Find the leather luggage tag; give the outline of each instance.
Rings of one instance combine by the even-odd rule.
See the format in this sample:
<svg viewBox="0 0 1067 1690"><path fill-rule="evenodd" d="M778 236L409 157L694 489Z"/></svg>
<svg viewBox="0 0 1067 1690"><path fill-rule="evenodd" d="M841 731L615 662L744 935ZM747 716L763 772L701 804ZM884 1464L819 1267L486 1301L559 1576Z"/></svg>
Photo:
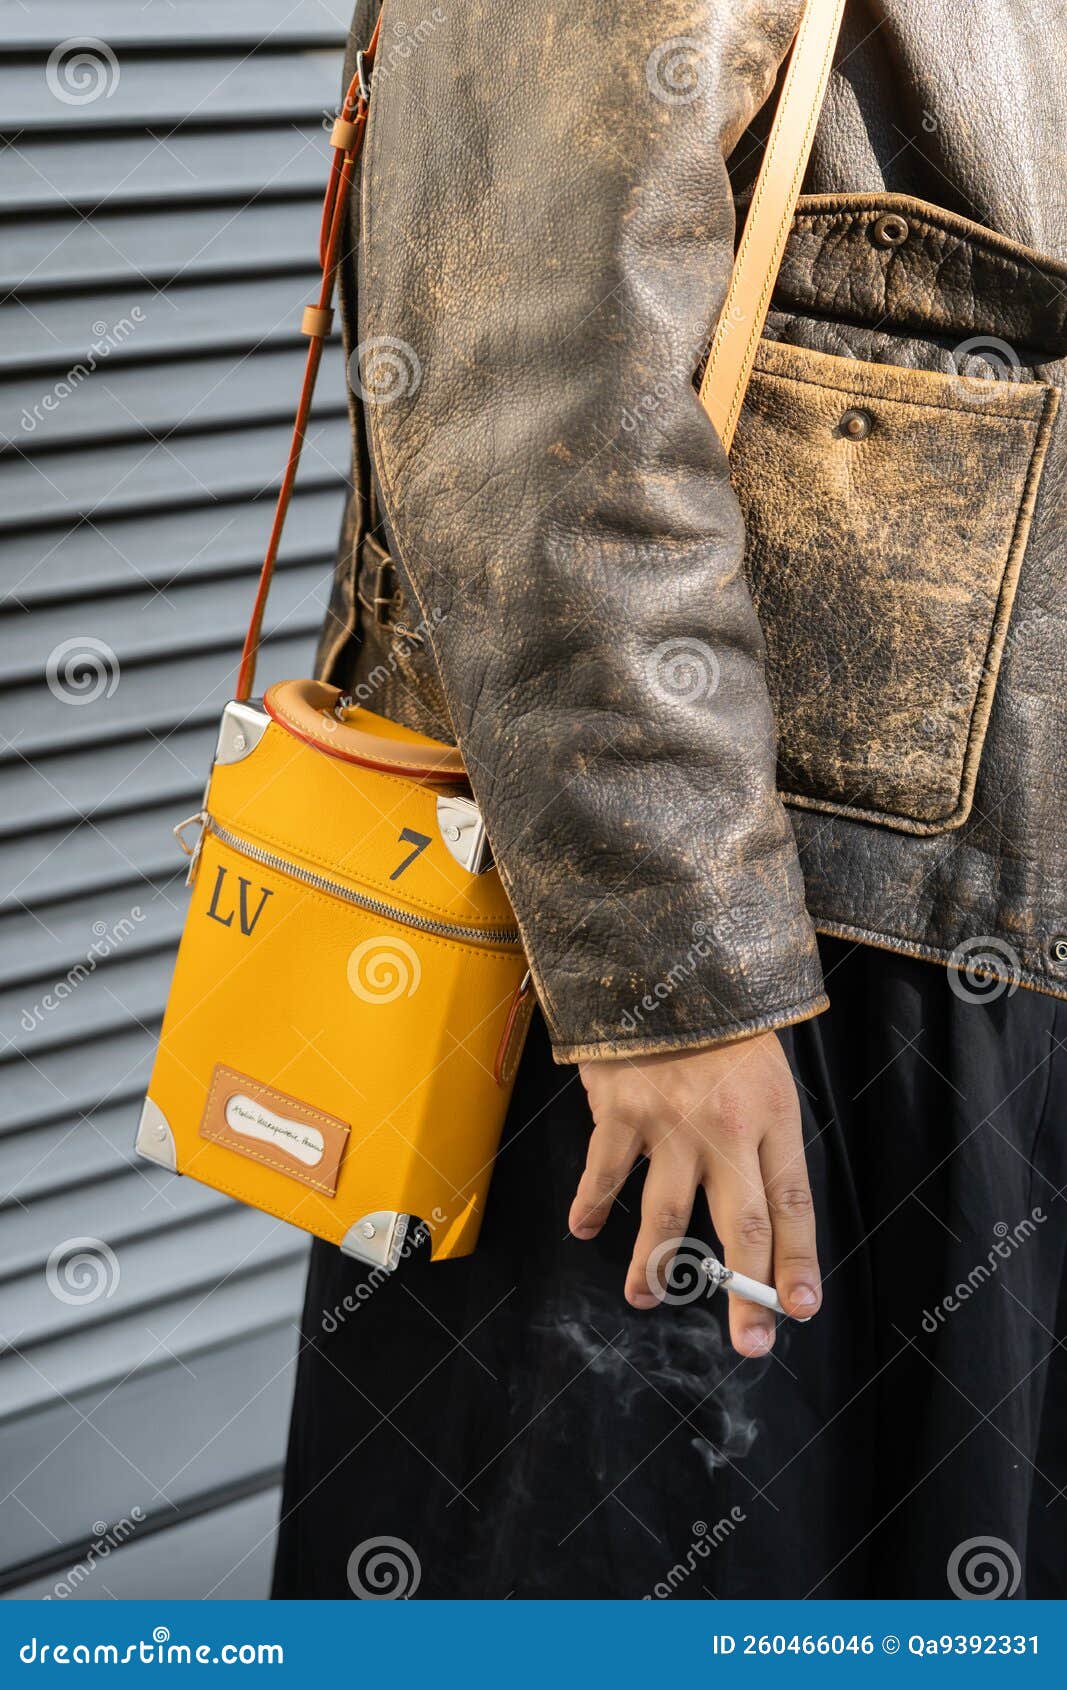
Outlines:
<svg viewBox="0 0 1067 1690"><path fill-rule="evenodd" d="M215 1065L199 1135L331 1196L335 1195L340 1164L349 1133L348 1125L290 1096L222 1064Z"/></svg>

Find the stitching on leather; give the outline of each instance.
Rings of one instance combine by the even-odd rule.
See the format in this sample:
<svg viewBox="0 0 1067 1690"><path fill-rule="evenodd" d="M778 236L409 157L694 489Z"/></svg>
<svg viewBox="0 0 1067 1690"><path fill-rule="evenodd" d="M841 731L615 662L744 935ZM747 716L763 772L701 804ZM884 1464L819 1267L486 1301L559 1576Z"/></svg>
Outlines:
<svg viewBox="0 0 1067 1690"><path fill-rule="evenodd" d="M253 843L264 841L308 862L330 870L333 875L346 875L356 884L361 879L354 871L339 864L303 843L298 845L257 822L249 829ZM476 931L482 931L482 926L489 927L502 925L499 921L485 919L481 925L477 919L469 919L426 895L421 901L421 908L413 908L412 913L421 914L428 910L449 920L467 925ZM369 877L361 883L376 893L387 890L386 880L374 880ZM246 862L253 860L231 847L224 847ZM401 909L409 909L399 894L391 893ZM339 901L335 895L329 899L333 907ZM227 825L220 814L218 819ZM284 875L285 871L273 871ZM302 887L309 892L313 888Z"/></svg>
<svg viewBox="0 0 1067 1690"><path fill-rule="evenodd" d="M1024 558L1029 539L1052 428L1059 405L1059 389L1048 386L1028 462L979 678L961 776L960 801L965 820L973 803L978 771L987 733Z"/></svg>
<svg viewBox="0 0 1067 1690"><path fill-rule="evenodd" d="M981 417L1037 430L1043 414L1044 402L1031 406L1032 415L1026 415L1021 411L980 409L964 401L953 404L899 397L889 393L865 393L862 388L862 381L843 381L839 384L819 381L815 378L789 374L757 364L755 371L761 378L811 386L828 393L854 392L875 402L923 409L948 411L964 416ZM1013 398L1034 391L1054 391L1053 385L1039 381L1020 383L990 379L990 385L1008 389ZM941 375L947 382L956 379L941 371L925 371L919 373ZM888 365L874 365L876 369L906 370L906 366ZM807 352L813 350L805 347L795 349ZM817 356L834 356L817 352ZM962 379L985 380L977 377Z"/></svg>
<svg viewBox="0 0 1067 1690"><path fill-rule="evenodd" d="M386 770L401 775L407 774L414 784L421 784L414 779L416 775L441 773L447 770L447 764L436 768L426 765L407 765L391 759L387 752L379 755L376 751L372 759L374 766L371 772L381 772L379 765L385 765ZM326 748L335 743L324 728L312 727L300 718L295 716L277 701L272 688L271 709L275 715L279 715L304 737L310 732L316 741ZM364 760L352 756L350 760L360 762Z"/></svg>
<svg viewBox="0 0 1067 1690"><path fill-rule="evenodd" d="M745 1021L708 1029L696 1029L657 1039L638 1040L612 1039L556 1046L554 1050L555 1059L560 1062L577 1062L598 1056L651 1054L680 1048L721 1045L770 1029L783 1028L815 1016L830 1007L830 999L823 991L797 1003Z"/></svg>
<svg viewBox="0 0 1067 1690"><path fill-rule="evenodd" d="M997 589L960 760L959 782L953 807L944 814L930 819L914 817L901 810L879 809L784 788L778 794L790 807L872 823L916 836L932 836L952 831L962 825L970 814L1011 617L1051 431L1059 403L1059 390L1048 383L1028 384L1044 390L1040 416L1033 419L994 415L993 419L1035 428ZM985 415L963 407L962 414ZM784 380L807 381L803 378L780 377ZM930 406L934 409L953 409L945 406ZM808 385L822 386L809 380Z"/></svg>
<svg viewBox="0 0 1067 1690"><path fill-rule="evenodd" d="M432 783L414 783L409 779L405 779L386 770L375 770L370 771L380 780L389 782L402 792L409 792L412 784L432 786ZM284 743L289 744L288 739ZM273 724L279 726L281 724Z"/></svg>
<svg viewBox="0 0 1067 1690"><path fill-rule="evenodd" d="M279 1205L266 1205L253 1200L240 1187L212 1174L210 1180L197 1175L192 1169L200 1152L196 1152L184 1165L179 1164L177 1172L259 1211L296 1226L303 1226L302 1222L294 1219L307 1202L306 1192L290 1210ZM339 1245L350 1228L343 1226L337 1229L320 1231L307 1227L315 1236ZM211 1140L205 1140L204 1144L211 1144L216 1148L226 1148Z"/></svg>
<svg viewBox="0 0 1067 1690"><path fill-rule="evenodd" d="M789 202L778 225L767 275L764 281L731 404L726 419L726 433L729 438L742 404L754 357L754 349L761 335L766 315L766 306L776 280L780 256L784 250L787 226L791 224L795 213L797 193L807 162L810 140L819 117L822 102L818 99L809 115L804 134L802 153L791 178ZM788 97L801 49L813 16L811 8L805 10L782 96L783 101ZM763 188L761 187L750 212L746 232L733 274L735 279L743 262ZM837 39L837 30L833 28L820 69L818 87L824 87ZM722 309L724 317L736 292L732 282ZM769 181L771 161L769 157L765 162Z"/></svg>
<svg viewBox="0 0 1067 1690"><path fill-rule="evenodd" d="M1067 282L1067 262L1044 250L1027 244L938 203L907 192L899 192L885 186L876 190L842 190L798 195L798 216L812 221L870 214L876 216L893 211L959 233L963 242L974 242L1008 257L1019 254L1036 269L1045 271Z"/></svg>
<svg viewBox="0 0 1067 1690"><path fill-rule="evenodd" d="M199 1136L221 1148L229 1150L277 1171L330 1197L334 1197L340 1170L340 1156L338 1160L335 1179L332 1185L296 1171L291 1165L275 1160L266 1152L252 1146L235 1146L204 1130L205 1119L214 1104L217 1090L221 1080L223 1065L218 1064L215 1069L202 1116ZM345 1141L340 1152L343 1156L351 1126L329 1116L323 1111L316 1111L281 1092L273 1094L285 1098L287 1108L293 1109L316 1126L327 1120L332 1127L343 1128ZM254 1079L227 1067L224 1072L259 1089L273 1093L273 1089Z"/></svg>
<svg viewBox="0 0 1067 1690"><path fill-rule="evenodd" d="M248 826L254 842L261 840L279 847L285 851L329 870L334 874L346 875L355 882L361 878L355 871L342 866L305 843L298 844L256 821ZM463 923L478 932L505 924L511 925L514 911L500 917L469 917L451 905L439 902L428 894L422 894L416 913L431 911L450 921ZM234 820L236 831L245 826L240 817L234 818L224 805L212 810L210 791L207 809L225 826L229 825L227 817ZM376 880L367 875L361 882L377 891L389 891L403 909L407 907L400 895L391 891L386 877ZM409 792L411 783L375 770L382 781L390 781L405 793Z"/></svg>
<svg viewBox="0 0 1067 1690"><path fill-rule="evenodd" d="M407 929L417 933L419 945L427 944L451 951L458 950L468 955L472 952L515 958L517 946L482 938L469 940L453 939L412 928L411 924L372 910L365 910L335 895L320 891L286 875L284 871L271 869L266 865L256 865L266 873L272 873L298 889L301 895L315 899L335 911L339 905L366 919L379 919L403 930ZM247 863L252 860L222 843L215 835L210 834L205 838L203 862L211 844L218 850L227 851L239 861ZM284 843L272 839L264 833L271 843ZM474 928L480 934L482 929Z"/></svg>

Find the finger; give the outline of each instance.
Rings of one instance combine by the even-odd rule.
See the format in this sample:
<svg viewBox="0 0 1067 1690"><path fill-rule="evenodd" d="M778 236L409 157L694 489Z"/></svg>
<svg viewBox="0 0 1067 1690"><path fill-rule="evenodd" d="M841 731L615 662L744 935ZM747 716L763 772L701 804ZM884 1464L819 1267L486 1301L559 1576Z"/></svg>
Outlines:
<svg viewBox="0 0 1067 1690"><path fill-rule="evenodd" d="M664 1298L674 1252L665 1246L683 1241L690 1222L698 1179L697 1159L682 1157L665 1145L652 1154L642 1196L641 1223L625 1284L625 1297L633 1307L643 1309L654 1307Z"/></svg>
<svg viewBox="0 0 1067 1690"><path fill-rule="evenodd" d="M637 1161L641 1147L637 1134L620 1125L604 1124L594 1127L589 1140L586 1163L568 1218L569 1231L578 1239L588 1239L597 1235L606 1222L615 1199Z"/></svg>
<svg viewBox="0 0 1067 1690"><path fill-rule="evenodd" d="M727 1267L764 1283L771 1282L773 1232L756 1146L744 1150L734 1145L729 1163L719 1160L706 1187L715 1230L723 1247ZM774 1344L776 1325L774 1312L737 1296L729 1296L729 1327L732 1344L741 1356L765 1355Z"/></svg>
<svg viewBox="0 0 1067 1690"><path fill-rule="evenodd" d="M800 1320L811 1318L821 1306L821 1278L817 1254L815 1218L800 1123L776 1127L760 1144L760 1161L772 1225L774 1281L780 1300L789 1315Z"/></svg>

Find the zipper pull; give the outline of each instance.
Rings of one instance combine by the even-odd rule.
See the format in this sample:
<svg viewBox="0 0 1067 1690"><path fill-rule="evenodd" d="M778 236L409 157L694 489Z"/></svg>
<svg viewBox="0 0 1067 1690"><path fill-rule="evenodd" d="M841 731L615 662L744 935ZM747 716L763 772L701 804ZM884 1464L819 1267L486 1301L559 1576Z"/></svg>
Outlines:
<svg viewBox="0 0 1067 1690"><path fill-rule="evenodd" d="M190 860L185 882L186 886L191 886L194 882L201 852L208 819L207 810L201 809L175 825L172 830L183 852ZM198 831L192 845L185 839L185 831L197 823Z"/></svg>

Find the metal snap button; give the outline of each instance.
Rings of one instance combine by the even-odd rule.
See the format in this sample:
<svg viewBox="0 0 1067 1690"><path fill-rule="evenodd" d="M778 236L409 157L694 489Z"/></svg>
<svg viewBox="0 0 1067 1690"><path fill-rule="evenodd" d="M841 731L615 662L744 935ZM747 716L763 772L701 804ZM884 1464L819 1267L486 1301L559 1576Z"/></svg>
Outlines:
<svg viewBox="0 0 1067 1690"><path fill-rule="evenodd" d="M850 439L858 441L866 438L870 432L873 421L870 413L864 409L854 408L846 411L843 415L840 422L840 431Z"/></svg>
<svg viewBox="0 0 1067 1690"><path fill-rule="evenodd" d="M1052 942L1050 948L1052 957L1055 962L1061 964L1067 964L1067 937L1057 937Z"/></svg>
<svg viewBox="0 0 1067 1690"><path fill-rule="evenodd" d="M910 232L910 225L904 217L897 213L888 213L879 217L873 226L872 235L877 244L889 248L898 247L906 241Z"/></svg>

